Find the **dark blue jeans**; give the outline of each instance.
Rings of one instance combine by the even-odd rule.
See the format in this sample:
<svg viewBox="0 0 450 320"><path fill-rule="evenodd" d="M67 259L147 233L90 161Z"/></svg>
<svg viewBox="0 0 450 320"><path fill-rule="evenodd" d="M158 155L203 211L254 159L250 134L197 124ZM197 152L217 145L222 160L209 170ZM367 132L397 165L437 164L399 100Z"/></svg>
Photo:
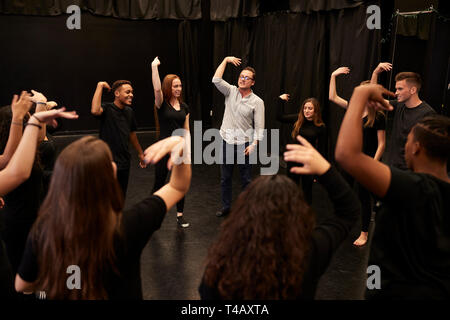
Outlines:
<svg viewBox="0 0 450 320"><path fill-rule="evenodd" d="M249 145L249 143L238 145L229 144L223 141L222 157L223 163L221 167L221 181L222 203L223 210L228 210L231 208L232 196L232 184L233 170L236 163L240 173L242 189L243 191L251 181L251 173L252 167L249 161L249 156L244 155L245 150Z"/></svg>

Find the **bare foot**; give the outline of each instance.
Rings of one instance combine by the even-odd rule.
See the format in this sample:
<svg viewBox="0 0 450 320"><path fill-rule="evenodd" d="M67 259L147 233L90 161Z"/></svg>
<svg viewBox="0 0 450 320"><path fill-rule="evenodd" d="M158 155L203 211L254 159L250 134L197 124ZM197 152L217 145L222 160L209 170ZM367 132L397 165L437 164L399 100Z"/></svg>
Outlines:
<svg viewBox="0 0 450 320"><path fill-rule="evenodd" d="M364 246L367 242L368 236L368 232L361 232L361 233L358 239L353 243L354 245L359 247Z"/></svg>

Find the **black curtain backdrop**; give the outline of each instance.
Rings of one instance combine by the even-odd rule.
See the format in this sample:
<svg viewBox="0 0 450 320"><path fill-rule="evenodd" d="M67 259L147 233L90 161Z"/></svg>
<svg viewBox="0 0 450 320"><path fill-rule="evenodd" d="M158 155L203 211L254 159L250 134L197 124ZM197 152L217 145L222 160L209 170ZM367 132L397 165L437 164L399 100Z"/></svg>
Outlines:
<svg viewBox="0 0 450 320"><path fill-rule="evenodd" d="M5 14L37 15L46 16L53 16L65 14L67 9L71 5L78 5L82 10L86 10L96 15L109 16L127 19L201 19L201 0L185 0L181 1L175 0L0 0L0 13Z"/></svg>
<svg viewBox="0 0 450 320"><path fill-rule="evenodd" d="M244 68L248 65L256 68L256 83L253 91L265 101L266 113L266 129L281 128L282 139L281 144L285 144L290 133L290 126L282 126L276 119L276 106L273 100L282 93L289 93L292 101L287 104L287 112L297 113L302 102L309 97L315 97L320 101L324 120L327 126L330 140L329 147L329 158L333 160L333 152L344 111L328 102L329 77L334 70L341 66L349 66L352 71L350 75L339 78L337 84L339 94L346 99L350 99L353 88L363 81L369 79L372 71L379 62L380 32L376 30L369 30L366 25L367 17L365 4L357 7L338 10L294 14L290 13L280 13L270 14L254 19L234 19L224 22L215 22L214 27L214 70L226 56L232 55L242 58ZM219 128L222 120L224 105L224 98L217 90L213 89L213 126ZM238 76L242 69L229 65L223 77L230 83L236 85Z"/></svg>
<svg viewBox="0 0 450 320"><path fill-rule="evenodd" d="M91 99L98 81L112 82L119 79L128 79L132 81L135 89L134 107L137 115L139 129L149 129L154 127L153 110L153 95L150 64L155 56L159 56L162 63L160 69L161 78L170 72L180 75L184 88L184 99L192 108L191 120L203 120L204 128L221 126L224 111L223 97L212 85L211 80L215 70L225 56L233 55L243 58L243 66L250 65L256 69L255 93L266 101L266 129L282 128L283 145L292 128L282 126L275 119L276 107L272 101L283 92L291 93L291 102L287 106L289 112L296 113L302 101L309 97L319 98L331 141L329 148L332 153L343 113L338 107L327 103L329 76L335 68L345 65L353 69L351 74L338 79L338 91L344 98L349 99L353 88L362 81L369 78L371 71L379 61L379 31L366 28L366 4L354 7L355 1L340 1L346 8L327 11L327 6L315 6L321 10L301 13L275 12L254 18L244 17L222 21L213 21L212 13L216 2L202 2L202 20L131 20L96 16L86 12L82 13L81 30L67 30L66 24L67 15L49 17L0 15L0 33L6 45L3 51L3 60L0 66L0 105L9 104L13 93L33 89L39 90L71 109L77 110L81 117L79 121L65 123L62 130L73 132L98 130L98 123L90 114ZM235 85L241 69L229 65L223 78ZM105 93L104 100L111 100L112 96ZM5 2L1 2L1 11L5 12ZM241 12L244 8L244 4L238 1ZM87 1L91 5L99 2Z"/></svg>

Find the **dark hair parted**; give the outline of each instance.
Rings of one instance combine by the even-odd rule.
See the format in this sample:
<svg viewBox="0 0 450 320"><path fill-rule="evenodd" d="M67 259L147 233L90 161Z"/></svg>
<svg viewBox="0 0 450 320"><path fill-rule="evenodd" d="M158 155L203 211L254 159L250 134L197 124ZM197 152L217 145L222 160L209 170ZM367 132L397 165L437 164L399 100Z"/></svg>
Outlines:
<svg viewBox="0 0 450 320"><path fill-rule="evenodd" d="M128 85L132 86L132 83L130 81L126 80L119 80L115 82L114 82L111 89L112 93L115 94L115 91L119 89L124 85L128 84Z"/></svg>
<svg viewBox="0 0 450 320"><path fill-rule="evenodd" d="M320 104L318 100L315 98L307 98L302 104L298 114L298 119L295 123L291 135L293 139L297 139L296 138L299 134L300 129L305 121L304 110L305 105L309 102L313 104L314 110L313 121L315 126L319 127L321 126L325 126L324 122L323 122L320 108Z"/></svg>
<svg viewBox="0 0 450 320"><path fill-rule="evenodd" d="M93 137L84 137L65 148L57 159L53 173L48 194L39 211L38 218L31 231L33 246L36 250L39 268L39 272L36 284L36 288L47 292L47 297L51 299L107 299L108 297L103 281L106 273L117 272L115 261L114 238L119 235L123 204L123 197L114 174L111 151L103 141ZM77 265L81 270L81 290L69 290L66 286L67 276L67 267Z"/></svg>
<svg viewBox="0 0 450 320"><path fill-rule="evenodd" d="M417 88L417 92L419 92L422 86L422 81L421 77L418 73L410 72L402 72L398 74L397 74L395 78L395 80L396 82L404 80L408 83L409 86L414 86Z"/></svg>
<svg viewBox="0 0 450 320"><path fill-rule="evenodd" d="M249 67L244 68L243 71L247 70L253 73L253 81L256 81L256 72L254 68L247 66Z"/></svg>
<svg viewBox="0 0 450 320"><path fill-rule="evenodd" d="M253 181L238 198L227 220L222 224L220 233L217 240L210 249L207 258L204 282L211 287L217 287L222 299L255 299L294 299L300 294L303 277L306 267L306 257L309 251L312 232L314 225L314 217L310 208L304 200L302 192L295 183L284 175L275 176L261 176Z"/></svg>
<svg viewBox="0 0 450 320"><path fill-rule="evenodd" d="M423 119L413 127L412 131L415 141L418 141L425 149L426 154L431 158L447 162L450 157L450 118L440 115L432 115L434 116L429 116Z"/></svg>

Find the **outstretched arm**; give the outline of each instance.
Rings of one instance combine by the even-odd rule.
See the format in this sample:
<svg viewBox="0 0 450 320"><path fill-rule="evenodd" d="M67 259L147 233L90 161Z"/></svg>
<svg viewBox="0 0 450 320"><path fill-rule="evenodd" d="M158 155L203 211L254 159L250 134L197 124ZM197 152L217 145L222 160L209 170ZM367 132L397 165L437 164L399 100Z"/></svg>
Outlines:
<svg viewBox="0 0 450 320"><path fill-rule="evenodd" d="M22 138L16 151L8 164L4 170L0 171L0 195L4 195L13 190L27 179L31 172L35 157L39 132L42 124L55 124L55 118L60 117L71 119L75 119L79 117L73 112L64 112L64 108L58 110L54 110L36 113L32 116L31 116Z"/></svg>
<svg viewBox="0 0 450 320"><path fill-rule="evenodd" d="M214 75L215 78L222 78L225 71L226 67L228 63L232 63L233 65L237 66L241 65L241 60L242 59L230 56L224 59L217 69Z"/></svg>
<svg viewBox="0 0 450 320"><path fill-rule="evenodd" d="M0 170L6 167L11 158L16 150L22 137L23 121L25 116L31 107L32 103L30 99L30 95L26 92L24 90L21 94L20 98L16 95L14 95L11 105L12 115L12 119L7 143L3 153L0 157Z"/></svg>
<svg viewBox="0 0 450 320"><path fill-rule="evenodd" d="M362 116L366 104L370 107L388 110L392 110L392 106L383 98L383 95L395 96L395 95L381 86L371 84L357 87L354 92L340 130L336 147L335 156L336 160L342 167L368 190L380 197L384 197L389 187L391 178L391 172L388 166L366 155L362 151L362 139L363 133Z"/></svg>
<svg viewBox="0 0 450 320"><path fill-rule="evenodd" d="M378 78L379 74L385 71L388 72L392 70L392 65L391 63L383 62L384 63L380 63L374 71L373 71L371 79L371 83L373 84L377 84L378 82Z"/></svg>
<svg viewBox="0 0 450 320"><path fill-rule="evenodd" d="M329 100L338 105L341 107L346 109L348 105L348 101L338 96L336 89L336 77L341 74L349 74L351 70L347 67L340 67L331 74L329 89Z"/></svg>
<svg viewBox="0 0 450 320"><path fill-rule="evenodd" d="M102 101L102 97L103 89L105 88L110 91L112 89L111 88L107 82L98 82L97 87L92 100L91 109L91 113L96 116L100 116L103 112L103 108L101 107Z"/></svg>
<svg viewBox="0 0 450 320"><path fill-rule="evenodd" d="M157 56L152 63L151 65L152 71L152 81L154 92L155 100L155 104L157 108L160 108L163 102L163 95L161 87L161 83L158 69L160 64L161 64L159 59Z"/></svg>
<svg viewBox="0 0 450 320"><path fill-rule="evenodd" d="M169 183L167 184L157 191L154 194L160 197L165 203L168 210L184 197L189 188L191 177L190 152L190 136L188 132L186 132L186 137L174 136L164 139L154 144L145 150L145 164L154 164L163 158L166 154L171 153L170 159L168 162L168 167L173 169ZM179 161L182 156L185 160L183 162Z"/></svg>

